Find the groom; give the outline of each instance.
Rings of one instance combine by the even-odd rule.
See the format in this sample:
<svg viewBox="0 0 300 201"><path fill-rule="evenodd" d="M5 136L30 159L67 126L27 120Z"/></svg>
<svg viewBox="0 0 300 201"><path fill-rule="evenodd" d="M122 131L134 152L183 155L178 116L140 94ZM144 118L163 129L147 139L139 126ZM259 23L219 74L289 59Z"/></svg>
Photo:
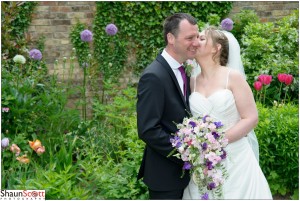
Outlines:
<svg viewBox="0 0 300 201"><path fill-rule="evenodd" d="M138 176L138 179L143 178L144 183L148 186L150 199L182 199L183 191L188 184L189 180L189 174L185 174L184 178L181 178L182 173L183 161L173 156L167 157L173 149L170 141L171 135L177 131L175 123L181 123L184 117L189 116L189 105L188 98L190 93L189 78L185 77L184 70L180 66L188 59L193 59L199 46L198 37L198 27L195 18L185 13L176 13L165 20L163 28L166 45L165 49L157 57L145 70L140 78L138 86L137 119L138 135L146 144L142 161Z"/></svg>

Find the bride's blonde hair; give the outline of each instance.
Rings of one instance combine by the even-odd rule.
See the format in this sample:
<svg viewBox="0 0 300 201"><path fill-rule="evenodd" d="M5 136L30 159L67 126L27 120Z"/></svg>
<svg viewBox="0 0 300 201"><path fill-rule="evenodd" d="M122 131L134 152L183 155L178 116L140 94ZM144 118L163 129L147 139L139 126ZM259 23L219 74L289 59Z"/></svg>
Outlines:
<svg viewBox="0 0 300 201"><path fill-rule="evenodd" d="M210 26L204 29L206 37L210 37L212 40L214 46L217 47L217 43L221 45L221 48L219 52L220 54L219 59L220 65L225 66L226 66L228 62L229 48L229 43L227 38L225 34L214 26ZM216 52L213 56L213 60L215 60L218 54L218 52Z"/></svg>

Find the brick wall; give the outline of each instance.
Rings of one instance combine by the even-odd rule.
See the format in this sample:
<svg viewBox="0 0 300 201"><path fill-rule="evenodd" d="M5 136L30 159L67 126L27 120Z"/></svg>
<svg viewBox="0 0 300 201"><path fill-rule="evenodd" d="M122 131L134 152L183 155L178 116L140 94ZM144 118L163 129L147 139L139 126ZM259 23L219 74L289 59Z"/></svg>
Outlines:
<svg viewBox="0 0 300 201"><path fill-rule="evenodd" d="M237 1L233 2L233 8L230 14L230 16L240 12L242 9L254 10L260 18L262 22L272 22L274 21L290 14L292 10L295 10L299 8L299 2L297 1Z"/></svg>

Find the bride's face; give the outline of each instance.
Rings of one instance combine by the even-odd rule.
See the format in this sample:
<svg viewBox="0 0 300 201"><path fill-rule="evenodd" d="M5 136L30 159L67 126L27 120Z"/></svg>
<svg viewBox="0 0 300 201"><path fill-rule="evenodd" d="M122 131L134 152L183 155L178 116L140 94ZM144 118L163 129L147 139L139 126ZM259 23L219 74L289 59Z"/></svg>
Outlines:
<svg viewBox="0 0 300 201"><path fill-rule="evenodd" d="M197 50L196 59L200 59L208 56L213 54L215 52L215 48L213 46L213 42L211 38L204 32L206 31L203 31L199 33L199 48Z"/></svg>

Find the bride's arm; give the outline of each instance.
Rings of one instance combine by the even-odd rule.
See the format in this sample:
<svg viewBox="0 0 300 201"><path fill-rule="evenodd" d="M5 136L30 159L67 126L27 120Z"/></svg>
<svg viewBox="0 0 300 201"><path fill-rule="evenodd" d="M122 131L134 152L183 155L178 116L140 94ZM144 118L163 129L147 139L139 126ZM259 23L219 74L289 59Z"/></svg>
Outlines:
<svg viewBox="0 0 300 201"><path fill-rule="evenodd" d="M257 125L258 121L258 114L255 102L252 91L250 87L244 78L240 73L233 71L231 71L229 81L229 87L233 94L235 99L237 108L239 112L241 119L238 123L227 131L226 132L226 136L229 141L229 143L231 143L240 139L245 136Z"/></svg>

